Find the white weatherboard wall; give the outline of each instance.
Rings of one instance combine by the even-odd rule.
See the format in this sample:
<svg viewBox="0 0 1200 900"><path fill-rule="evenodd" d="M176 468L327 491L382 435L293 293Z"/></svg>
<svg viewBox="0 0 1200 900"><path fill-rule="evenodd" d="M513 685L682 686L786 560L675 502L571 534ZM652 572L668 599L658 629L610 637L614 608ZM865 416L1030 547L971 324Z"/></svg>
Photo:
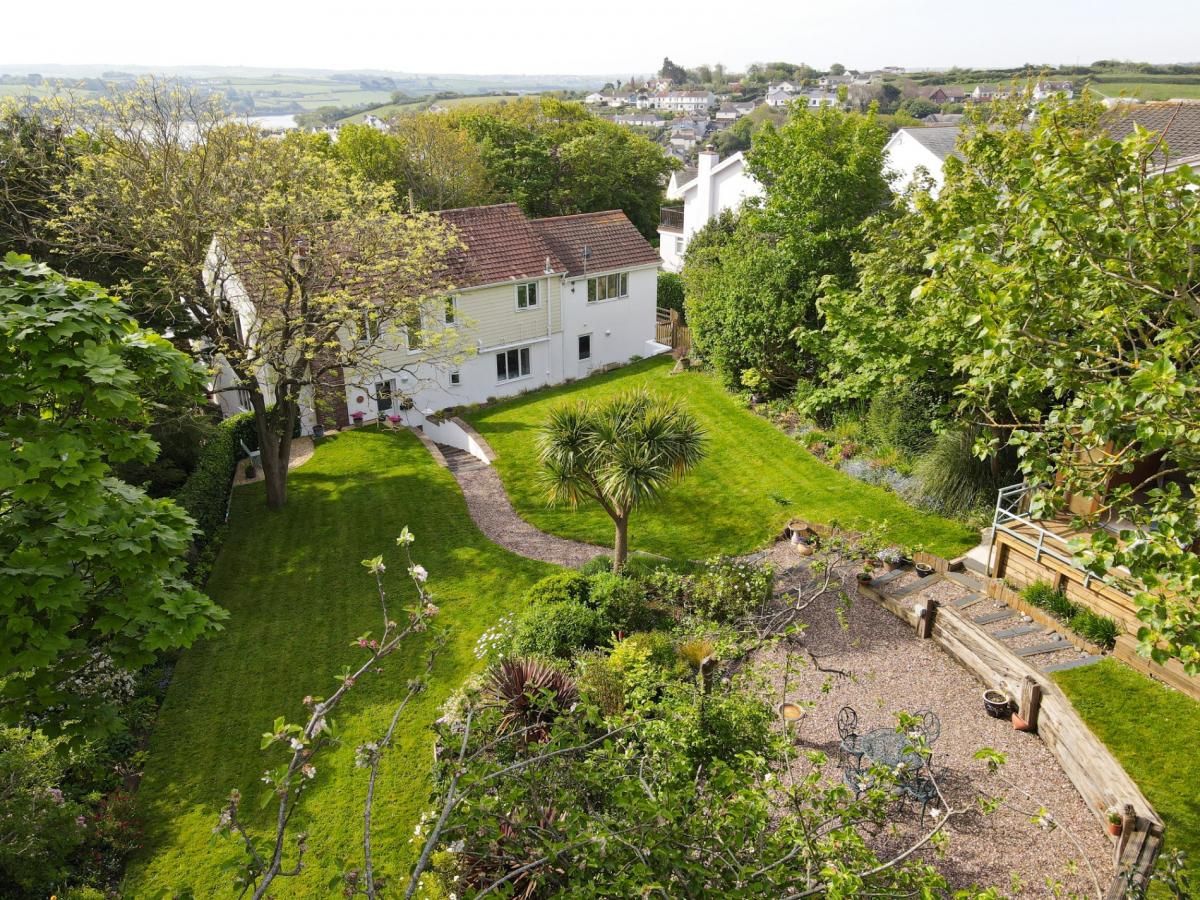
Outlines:
<svg viewBox="0 0 1200 900"><path fill-rule="evenodd" d="M917 175L918 170L923 168L935 183L930 195L936 197L944 183L943 161L904 129L900 129L892 136L885 148L885 169L893 172L895 177L891 184L893 191L901 193L909 186Z"/></svg>
<svg viewBox="0 0 1200 900"><path fill-rule="evenodd" d="M581 275L567 280L563 287L563 331L561 337L561 348L565 377L581 378L602 367L627 363L633 356L648 356L647 345L655 336L657 293L657 265L630 270L617 270L628 272L628 297L587 303L587 279ZM586 334L591 334L591 359L583 360L578 359L578 337Z"/></svg>

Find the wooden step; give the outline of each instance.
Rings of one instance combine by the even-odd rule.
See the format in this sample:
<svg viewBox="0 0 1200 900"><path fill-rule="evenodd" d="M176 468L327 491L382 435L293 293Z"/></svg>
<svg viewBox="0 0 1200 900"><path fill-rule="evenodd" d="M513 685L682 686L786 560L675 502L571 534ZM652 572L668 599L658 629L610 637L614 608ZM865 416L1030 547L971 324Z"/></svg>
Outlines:
<svg viewBox="0 0 1200 900"><path fill-rule="evenodd" d="M972 593L952 601L952 605L956 608L961 610L967 608L987 599L986 595L979 593Z"/></svg>
<svg viewBox="0 0 1200 900"><path fill-rule="evenodd" d="M1073 649L1073 645L1066 641L1053 641L1012 650L1014 654L1021 657L1029 657L1057 651Z"/></svg>
<svg viewBox="0 0 1200 900"><path fill-rule="evenodd" d="M992 633L992 637L999 639L1011 638L1033 633L1042 629L1042 626L1035 624L1024 624L1019 626L1008 628Z"/></svg>
<svg viewBox="0 0 1200 900"><path fill-rule="evenodd" d="M1010 608L1005 609L982 615L974 618L973 620L976 624L985 625L1006 620L1013 617L1017 614Z"/></svg>
<svg viewBox="0 0 1200 900"><path fill-rule="evenodd" d="M1089 655L1087 656L1081 656L1076 659L1070 660L1045 667L1041 671L1045 673L1049 673L1067 670L1093 664L1100 661L1105 657L1098 655Z"/></svg>
<svg viewBox="0 0 1200 900"><path fill-rule="evenodd" d="M923 578L919 578L901 588L891 595L894 598L902 598L926 589L941 581L943 578L942 574L935 573Z"/></svg>

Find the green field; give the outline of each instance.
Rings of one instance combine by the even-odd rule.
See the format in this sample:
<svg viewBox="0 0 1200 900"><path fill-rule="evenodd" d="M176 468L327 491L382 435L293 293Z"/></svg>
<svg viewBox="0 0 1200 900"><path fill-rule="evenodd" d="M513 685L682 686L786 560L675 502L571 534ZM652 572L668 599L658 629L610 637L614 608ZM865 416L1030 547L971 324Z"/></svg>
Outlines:
<svg viewBox="0 0 1200 900"><path fill-rule="evenodd" d="M1200 99L1200 83L1191 83L1136 81L1110 81L1106 80L1093 80L1090 86L1091 90L1106 97L1119 97L1124 96L1144 100L1189 99Z"/></svg>
<svg viewBox="0 0 1200 900"><path fill-rule="evenodd" d="M1111 750L1165 822L1165 847L1187 852L1191 877L1200 880L1200 795L1196 779L1196 752L1200 744L1200 703L1166 687L1110 658L1097 664L1056 673L1054 677L1094 733Z"/></svg>
<svg viewBox="0 0 1200 900"><path fill-rule="evenodd" d="M368 114L387 121L397 116L424 111L434 104L450 108L459 106L486 105L519 99L516 95L501 95L489 94L485 95L460 97L435 100L425 99L399 104L389 103L351 115L339 120L339 124L361 123Z"/></svg>
<svg viewBox="0 0 1200 900"><path fill-rule="evenodd" d="M124 897L236 897L226 862L240 858L232 842L211 837L219 811L231 788L243 791L244 809L260 833L269 813L258 806L264 790L258 776L282 761L283 751L260 752L259 737L279 714L301 719L300 697L331 693L337 672L363 654L350 648L351 640L369 629L380 630L378 598L360 560L382 553L387 563L393 618L415 596L394 541L407 524L415 533L414 559L428 569L441 624L452 628L451 641L439 658L429 690L408 707L393 751L384 759L375 813L377 858L398 877L408 871L413 827L428 798L432 738L427 728L444 698L479 664L471 651L479 634L515 605L524 588L551 568L512 555L487 541L472 524L456 483L413 436L362 429L324 440L311 461L291 474L289 505L280 513L266 510L262 483L235 489L229 534L208 586L209 594L232 613L222 634L182 654L157 722L137 799L146 827L144 849L128 870ZM360 863L365 772L353 767L354 746L381 735L407 680L421 669L417 643L385 662L385 674L364 679L338 711L343 745L317 760L318 773L295 830L309 832L305 874L276 884L274 897L340 897L338 858Z"/></svg>
<svg viewBox="0 0 1200 900"><path fill-rule="evenodd" d="M613 524L598 507L548 508L538 478L536 433L553 406L571 400L601 397L638 386L683 400L705 429L707 457L683 482L673 487L659 504L636 511L630 521L630 548L685 559L751 552L767 544L792 516L853 527L887 521L889 539L905 547L919 546L951 558L978 542L978 534L958 523L912 508L893 493L852 479L822 462L766 420L743 408L711 375L695 372L670 376L671 358L654 358L572 384L533 393L466 414L499 455L495 465L519 514L544 531L597 544L612 544Z"/></svg>

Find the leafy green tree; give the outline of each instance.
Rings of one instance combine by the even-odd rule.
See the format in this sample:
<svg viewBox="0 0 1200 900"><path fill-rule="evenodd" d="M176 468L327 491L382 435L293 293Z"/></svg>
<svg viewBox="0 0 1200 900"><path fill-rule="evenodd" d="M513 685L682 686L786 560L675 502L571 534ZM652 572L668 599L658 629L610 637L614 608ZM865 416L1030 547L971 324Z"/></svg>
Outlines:
<svg viewBox="0 0 1200 900"><path fill-rule="evenodd" d="M841 76L845 74L845 69L844 65L835 62L830 67L829 74L836 76Z"/></svg>
<svg viewBox="0 0 1200 900"><path fill-rule="evenodd" d="M539 457L551 502L577 504L590 500L600 505L615 524L613 570L618 572L628 557L628 521L634 508L656 499L673 483L690 471L703 458L703 432L695 418L677 401L641 392L623 394L597 404L585 401L554 408L539 437Z"/></svg>
<svg viewBox="0 0 1200 900"><path fill-rule="evenodd" d="M191 520L170 500L156 500L112 476L115 464L151 461L158 450L143 429L148 417L139 382L156 381L199 389L200 374L187 357L156 334L140 330L126 310L94 284L64 278L25 257L9 253L0 264L0 439L8 450L0 460L0 612L7 626L0 634L0 713L9 723L37 714L46 728L95 734L116 722L116 700L95 684L97 668L135 669L149 663L157 652L186 646L216 629L225 613L184 580L185 558L193 528Z"/></svg>
<svg viewBox="0 0 1200 900"><path fill-rule="evenodd" d="M659 75L664 79L668 79L678 84L684 84L687 80L687 74L685 69L672 61L669 57L664 57L662 65L659 71Z"/></svg>
<svg viewBox="0 0 1200 900"><path fill-rule="evenodd" d="M901 102L897 110L912 116L917 119L922 119L939 112L939 106L935 103L922 97L911 97Z"/></svg>

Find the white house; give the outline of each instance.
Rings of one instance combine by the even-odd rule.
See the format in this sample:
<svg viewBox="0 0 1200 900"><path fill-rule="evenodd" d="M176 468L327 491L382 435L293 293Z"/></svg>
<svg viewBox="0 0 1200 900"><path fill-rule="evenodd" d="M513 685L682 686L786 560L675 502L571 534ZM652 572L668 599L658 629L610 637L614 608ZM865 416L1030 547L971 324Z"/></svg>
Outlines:
<svg viewBox="0 0 1200 900"><path fill-rule="evenodd" d="M1068 81L1049 81L1039 80L1034 85L1032 91L1032 98L1036 101L1045 100L1062 93L1068 99L1072 99L1074 95L1073 84Z"/></svg>
<svg viewBox="0 0 1200 900"><path fill-rule="evenodd" d="M835 106L839 102L836 94L820 92L809 92L806 93L794 95L794 99L805 104L809 109L817 109L824 106Z"/></svg>
<svg viewBox="0 0 1200 900"><path fill-rule="evenodd" d="M585 104L592 105L604 104L606 98L603 92L593 92L586 95L584 99Z"/></svg>
<svg viewBox="0 0 1200 900"><path fill-rule="evenodd" d="M768 86L769 90L773 89L785 92L790 94L799 91L799 86L787 81L782 81L777 84Z"/></svg>
<svg viewBox="0 0 1200 900"><path fill-rule="evenodd" d="M716 103L716 96L712 91L672 91L656 93L649 98L650 106L661 109L683 112L705 112Z"/></svg>
<svg viewBox="0 0 1200 900"><path fill-rule="evenodd" d="M711 219L726 209L737 209L749 198L762 196L763 188L745 169L744 155L739 152L719 161L718 153L704 151L699 154L696 169L673 173L667 192L668 199L684 201L682 207L664 207L659 225L660 251L663 268L677 272L681 270L685 251L690 238Z"/></svg>
<svg viewBox="0 0 1200 900"><path fill-rule="evenodd" d="M369 371L346 370L319 413L325 427L346 425L357 413L368 420L413 406L419 413L486 401L585 376L594 371L669 349L655 342L658 254L620 210L531 220L514 203L443 211L440 216L457 230L465 247L451 255L448 265L454 289L451 296L435 298L424 312L416 348L403 331L391 338ZM248 330L256 317L253 306L235 271L217 280L209 273L209 285L220 282L225 298ZM427 360L420 346L434 344L433 333L452 329L462 360L448 364L445 358ZM309 432L316 420L310 396L301 417L304 431ZM222 405L227 415L237 411L237 394L226 391ZM214 390L234 382L227 367L218 373Z"/></svg>
<svg viewBox="0 0 1200 900"><path fill-rule="evenodd" d="M934 185L931 194L936 197L944 182L943 164L950 155L954 154L961 126L957 124L901 128L892 136L885 147L885 167L895 175L891 185L895 192L902 193L917 176L919 170L923 170L933 179Z"/></svg>
<svg viewBox="0 0 1200 900"><path fill-rule="evenodd" d="M791 102L794 98L794 94L777 87L773 87L768 90L765 98L765 102L768 106L777 108L785 106Z"/></svg>

